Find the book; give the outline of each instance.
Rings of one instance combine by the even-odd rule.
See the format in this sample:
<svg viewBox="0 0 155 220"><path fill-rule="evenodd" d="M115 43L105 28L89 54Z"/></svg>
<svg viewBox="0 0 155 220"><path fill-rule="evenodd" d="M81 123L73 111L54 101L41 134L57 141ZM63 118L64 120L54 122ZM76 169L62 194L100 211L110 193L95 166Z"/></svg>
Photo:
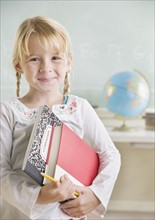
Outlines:
<svg viewBox="0 0 155 220"><path fill-rule="evenodd" d="M92 182L96 176L98 172L99 163L99 159L97 153L82 139L70 128L57 117L46 105L40 107L32 131L23 163L23 171L33 178L38 184L43 185L49 182L49 180L43 177L40 173L45 173L58 181L63 174L67 174L69 177L75 184L80 185L89 186Z"/></svg>

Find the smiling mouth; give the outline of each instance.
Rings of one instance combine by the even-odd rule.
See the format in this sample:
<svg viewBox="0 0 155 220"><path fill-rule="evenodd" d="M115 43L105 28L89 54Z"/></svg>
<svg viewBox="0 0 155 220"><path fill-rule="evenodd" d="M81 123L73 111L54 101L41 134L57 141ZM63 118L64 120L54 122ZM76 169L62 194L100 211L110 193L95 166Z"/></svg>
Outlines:
<svg viewBox="0 0 155 220"><path fill-rule="evenodd" d="M55 77L51 77L49 78L38 78L39 81L42 82L46 83L51 82L54 78L55 80Z"/></svg>

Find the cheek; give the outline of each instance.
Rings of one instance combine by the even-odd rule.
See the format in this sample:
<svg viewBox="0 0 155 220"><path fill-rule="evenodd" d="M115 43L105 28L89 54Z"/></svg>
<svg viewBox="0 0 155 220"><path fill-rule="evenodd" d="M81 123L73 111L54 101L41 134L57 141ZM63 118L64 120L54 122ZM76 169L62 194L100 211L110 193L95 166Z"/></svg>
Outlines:
<svg viewBox="0 0 155 220"><path fill-rule="evenodd" d="M64 84L65 80L66 72L61 72L61 74L59 74L59 82L63 84Z"/></svg>
<svg viewBox="0 0 155 220"><path fill-rule="evenodd" d="M28 65L26 66L25 66L24 70L23 68L25 75L33 75L37 73L38 72L38 68L36 66Z"/></svg>
<svg viewBox="0 0 155 220"><path fill-rule="evenodd" d="M33 76L35 76L37 71L36 71L34 67L30 66L25 66L23 69L23 73L26 79L28 80L33 78Z"/></svg>
<svg viewBox="0 0 155 220"><path fill-rule="evenodd" d="M61 78L65 78L65 77L67 70L66 66L65 65L61 65L57 68L57 72Z"/></svg>
<svg viewBox="0 0 155 220"><path fill-rule="evenodd" d="M60 77L61 81L64 81L65 80L66 72L62 72L64 73L61 73Z"/></svg>

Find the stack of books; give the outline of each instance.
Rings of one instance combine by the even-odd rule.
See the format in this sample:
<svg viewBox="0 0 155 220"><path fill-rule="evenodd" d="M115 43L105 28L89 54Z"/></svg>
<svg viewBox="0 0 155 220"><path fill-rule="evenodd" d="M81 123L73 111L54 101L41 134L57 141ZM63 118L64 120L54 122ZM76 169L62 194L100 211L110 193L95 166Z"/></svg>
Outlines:
<svg viewBox="0 0 155 220"><path fill-rule="evenodd" d="M46 184L50 181L42 174L45 174L59 181L60 177L64 174L68 174L69 177L75 184L80 185L88 186L92 184L92 182L98 173L99 163L99 159L97 153L83 140L64 123L46 106L41 106L36 118L31 135L25 156L22 169L25 172L39 184L42 185Z"/></svg>
<svg viewBox="0 0 155 220"><path fill-rule="evenodd" d="M147 130L155 130L155 109L147 109L144 116L145 122L146 131Z"/></svg>

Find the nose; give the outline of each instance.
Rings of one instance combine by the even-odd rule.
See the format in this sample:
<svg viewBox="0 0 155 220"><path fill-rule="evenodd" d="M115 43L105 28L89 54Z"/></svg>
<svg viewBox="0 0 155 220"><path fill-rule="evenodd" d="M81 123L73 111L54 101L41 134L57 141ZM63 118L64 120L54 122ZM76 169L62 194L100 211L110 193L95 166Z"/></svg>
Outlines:
<svg viewBox="0 0 155 220"><path fill-rule="evenodd" d="M45 62L42 62L40 66L40 71L39 69L40 73L47 73L52 72L52 68L53 70L52 65L52 64L47 61L43 61Z"/></svg>

